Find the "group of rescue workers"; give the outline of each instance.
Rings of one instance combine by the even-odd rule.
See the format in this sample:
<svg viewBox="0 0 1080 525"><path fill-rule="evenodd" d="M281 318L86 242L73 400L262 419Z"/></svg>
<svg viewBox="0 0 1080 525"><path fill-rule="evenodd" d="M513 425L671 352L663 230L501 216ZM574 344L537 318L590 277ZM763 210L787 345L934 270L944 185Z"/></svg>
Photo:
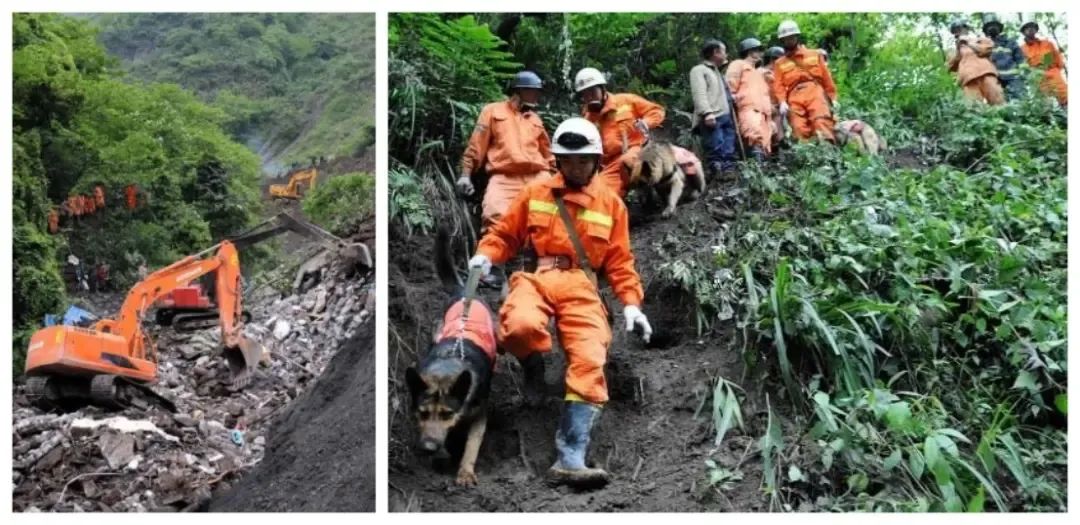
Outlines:
<svg viewBox="0 0 1080 525"><path fill-rule="evenodd" d="M1042 70L1039 87L1042 92L1055 97L1062 107L1067 106L1067 86L1064 78L1065 60L1059 49L1048 39L1038 37L1039 25L1036 21L1027 21L1020 28L1024 41L1020 45L1017 39L1006 34L1004 26L999 17L993 14L983 16L983 36L975 35L966 21L961 19L954 20L950 25L950 30L955 38L955 50L949 55L947 63L949 70L956 73L957 80L967 98L993 105L999 105L1023 97L1026 91L1027 81L1021 70L1024 64L1031 68Z"/></svg>
<svg viewBox="0 0 1080 525"><path fill-rule="evenodd" d="M543 389L544 361L540 355L553 349L548 324L552 317L567 360L565 403L556 435L557 460L548 473L558 482L591 486L609 479L605 470L589 467L585 461L592 426L608 398L604 367L612 334L599 285L605 278L623 304L626 331L637 331L647 342L653 331L641 308L644 293L631 250L627 209L623 201L629 184L628 168L649 138L650 130L659 127L665 118L665 108L636 94L608 92L606 78L595 68L583 68L575 77L574 88L582 106L582 117L562 121L550 140L537 111L543 85L539 76L529 70L517 74L510 86L510 99L486 105L480 114L462 159L457 188L464 195L476 193L471 177L482 169L489 175L481 212L484 233L469 266L498 282L491 269L506 263L523 249L529 249L536 269L516 272L509 278L509 291L498 313L497 336L500 347L521 361L529 390ZM688 73L694 106L693 125L701 140L710 177L731 174L738 158L737 143L746 156L760 160L771 154L784 135L785 119L795 139L835 141L837 94L824 51L803 46L798 24L790 20L780 23L777 36L782 46L766 49L758 39L748 37L739 44L739 59L729 62L723 42L709 39L700 50L703 61ZM1060 66L1060 52L1034 37L1038 25L1025 24L1025 50L1029 63L1041 61L1039 53L1053 53L1052 65ZM973 83L972 55L958 43L961 85ZM1010 80L1004 54L992 54L999 69L989 66L995 79ZM1047 81L1057 87L1055 78L1048 67ZM989 33L1002 38L1000 30Z"/></svg>

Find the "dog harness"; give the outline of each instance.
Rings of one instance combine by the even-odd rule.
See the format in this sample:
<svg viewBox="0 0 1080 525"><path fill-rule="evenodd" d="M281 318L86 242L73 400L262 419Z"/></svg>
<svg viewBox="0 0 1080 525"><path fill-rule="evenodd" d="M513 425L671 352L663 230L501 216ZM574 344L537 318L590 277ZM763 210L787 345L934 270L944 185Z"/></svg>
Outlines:
<svg viewBox="0 0 1080 525"><path fill-rule="evenodd" d="M444 317L441 330L436 340L455 338L468 340L480 347L488 358L494 363L496 356L495 324L490 310L478 300L471 301L468 315L464 316L464 298L454 303L447 311Z"/></svg>
<svg viewBox="0 0 1080 525"><path fill-rule="evenodd" d="M672 146L676 162L680 167L685 175L689 177L698 177L703 175L697 171L701 163L694 153L687 149L676 146Z"/></svg>

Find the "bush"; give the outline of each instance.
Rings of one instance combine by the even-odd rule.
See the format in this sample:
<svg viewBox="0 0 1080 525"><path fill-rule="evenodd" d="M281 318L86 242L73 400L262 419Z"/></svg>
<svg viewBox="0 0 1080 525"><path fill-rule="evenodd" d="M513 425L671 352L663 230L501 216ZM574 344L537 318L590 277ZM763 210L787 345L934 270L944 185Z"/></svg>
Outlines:
<svg viewBox="0 0 1080 525"><path fill-rule="evenodd" d="M375 177L365 173L350 173L333 177L308 193L304 198L302 204L304 212L314 221L337 235L347 236L355 232L357 227L374 212L374 191Z"/></svg>

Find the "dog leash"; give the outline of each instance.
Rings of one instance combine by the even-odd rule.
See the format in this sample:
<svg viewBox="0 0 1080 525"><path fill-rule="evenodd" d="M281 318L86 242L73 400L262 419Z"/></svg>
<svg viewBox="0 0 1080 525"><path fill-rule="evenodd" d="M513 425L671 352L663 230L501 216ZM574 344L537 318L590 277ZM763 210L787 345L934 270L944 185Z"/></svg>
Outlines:
<svg viewBox="0 0 1080 525"><path fill-rule="evenodd" d="M475 267L470 269L463 293L463 311L460 319L458 336L455 345L455 349L460 359L464 359L465 355L464 342L468 319L471 309L471 304L475 297L477 288L481 277L482 268Z"/></svg>

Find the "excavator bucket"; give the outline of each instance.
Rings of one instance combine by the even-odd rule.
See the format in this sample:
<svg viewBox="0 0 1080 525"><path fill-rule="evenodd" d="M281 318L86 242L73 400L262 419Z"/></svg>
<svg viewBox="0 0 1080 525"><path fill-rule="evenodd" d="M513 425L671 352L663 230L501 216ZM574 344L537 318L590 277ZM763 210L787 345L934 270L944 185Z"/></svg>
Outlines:
<svg viewBox="0 0 1080 525"><path fill-rule="evenodd" d="M241 326L237 326L233 332L225 336L224 355L230 371L231 385L233 390L241 390L250 383L255 368L263 357L263 349L261 345L244 337Z"/></svg>

